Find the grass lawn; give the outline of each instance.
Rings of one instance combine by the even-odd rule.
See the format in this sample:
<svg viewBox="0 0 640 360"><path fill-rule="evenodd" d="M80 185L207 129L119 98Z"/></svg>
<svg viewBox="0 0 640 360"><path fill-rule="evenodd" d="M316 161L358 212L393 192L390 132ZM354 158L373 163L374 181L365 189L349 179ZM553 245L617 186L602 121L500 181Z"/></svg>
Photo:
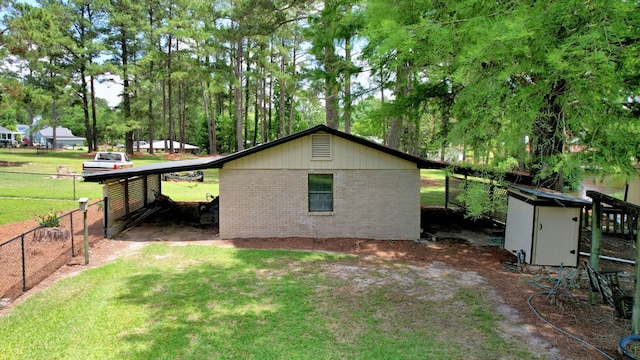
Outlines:
<svg viewBox="0 0 640 360"><path fill-rule="evenodd" d="M81 177L75 178L55 178L51 176L57 173L58 167L63 166L77 173L81 173L82 162L91 159L86 153L78 150L67 150L37 155L34 149L0 149L0 213L0 225L14 222L34 219L38 215L54 212L61 213L67 212L78 208L77 198L88 197L92 202L102 199L102 184L84 182ZM206 169L204 173L204 182L200 183L192 182L162 182L162 192L175 200L182 201L207 201L207 193L218 196L218 169ZM166 161L162 155L144 155L135 155L133 162L137 166L157 162Z"/></svg>
<svg viewBox="0 0 640 360"><path fill-rule="evenodd" d="M417 267L335 254L292 251L243 250L200 245L175 246L154 243L111 264L88 270L59 282L50 288L33 296L0 319L0 359L363 359L490 359L503 358L536 359L520 343L503 337L499 324L504 319L485 298L482 288L468 284L460 285L445 298Z"/></svg>
<svg viewBox="0 0 640 360"><path fill-rule="evenodd" d="M421 178L429 180L428 185L423 185L420 190L421 200L420 198L421 205L434 206L445 206L445 196L446 188L445 184L446 174L444 170L421 170L420 172Z"/></svg>

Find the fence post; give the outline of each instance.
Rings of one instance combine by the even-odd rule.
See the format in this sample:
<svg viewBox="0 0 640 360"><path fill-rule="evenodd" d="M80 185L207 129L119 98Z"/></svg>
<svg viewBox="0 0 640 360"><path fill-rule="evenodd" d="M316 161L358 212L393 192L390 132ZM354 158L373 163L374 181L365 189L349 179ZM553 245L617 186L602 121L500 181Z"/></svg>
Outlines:
<svg viewBox="0 0 640 360"><path fill-rule="evenodd" d="M449 198L449 194L450 184L449 178L448 174L445 178L445 209L448 209Z"/></svg>
<svg viewBox="0 0 640 360"><path fill-rule="evenodd" d="M84 197L79 199L79 208L83 215L83 223L84 243L83 241L84 247L84 251L85 265L89 264L89 260L88 237L87 214L88 198Z"/></svg>
<svg viewBox="0 0 640 360"><path fill-rule="evenodd" d="M493 184L493 180L490 180L489 187L489 195L491 203L490 216L493 219L495 219L496 211L495 189L495 185Z"/></svg>
<svg viewBox="0 0 640 360"><path fill-rule="evenodd" d="M27 291L26 284L26 275L25 256L24 236L22 233L21 238L21 246L22 266L22 282L23 286L22 287L22 291L25 292Z"/></svg>
<svg viewBox="0 0 640 360"><path fill-rule="evenodd" d="M591 232L590 263L591 267L596 271L600 271L600 254L602 234L602 205L599 198L592 197L592 221ZM597 303L597 293L591 292L589 298L592 305Z"/></svg>

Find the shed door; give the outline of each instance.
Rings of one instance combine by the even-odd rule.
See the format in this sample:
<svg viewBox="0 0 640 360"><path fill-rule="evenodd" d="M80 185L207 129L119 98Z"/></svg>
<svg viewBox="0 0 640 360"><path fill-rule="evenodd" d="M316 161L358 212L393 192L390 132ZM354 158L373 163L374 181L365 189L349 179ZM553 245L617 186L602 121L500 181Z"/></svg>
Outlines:
<svg viewBox="0 0 640 360"><path fill-rule="evenodd" d="M533 232L534 210L534 206L516 198L509 196L508 201L508 210L506 224L504 248L514 254L521 250L525 252L525 263L531 263L531 255Z"/></svg>
<svg viewBox="0 0 640 360"><path fill-rule="evenodd" d="M537 219L536 224L535 264L542 265L561 266L577 266L577 258L580 208L547 207L536 207L536 215Z"/></svg>

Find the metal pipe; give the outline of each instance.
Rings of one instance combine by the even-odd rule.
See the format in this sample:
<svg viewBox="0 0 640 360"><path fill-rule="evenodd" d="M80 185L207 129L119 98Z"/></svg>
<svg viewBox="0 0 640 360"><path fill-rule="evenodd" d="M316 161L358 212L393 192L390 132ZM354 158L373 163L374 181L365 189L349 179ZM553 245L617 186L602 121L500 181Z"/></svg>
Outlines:
<svg viewBox="0 0 640 360"><path fill-rule="evenodd" d="M635 265L635 261L626 259L611 257L603 255L599 255L599 258L602 259L607 260L620 262L630 264ZM591 255L590 253L584 252L579 252L579 255L586 256L590 257Z"/></svg>

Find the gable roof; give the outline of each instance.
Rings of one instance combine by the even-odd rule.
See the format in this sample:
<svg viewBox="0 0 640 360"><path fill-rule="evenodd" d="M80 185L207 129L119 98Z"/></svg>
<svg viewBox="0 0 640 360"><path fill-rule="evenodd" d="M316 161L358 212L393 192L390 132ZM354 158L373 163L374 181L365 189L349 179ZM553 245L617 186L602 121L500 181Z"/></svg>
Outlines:
<svg viewBox="0 0 640 360"><path fill-rule="evenodd" d="M89 182L99 182L112 179L120 179L132 177L173 172L200 170L210 168L222 168L225 163L301 138L319 132L325 132L388 154L415 163L418 168L440 169L448 166L448 164L424 159L372 142L363 138L334 129L324 125L318 125L312 128L263 144L243 150L223 157L212 157L178 161L149 164L142 166L104 172L88 175L84 179Z"/></svg>
<svg viewBox="0 0 640 360"><path fill-rule="evenodd" d="M19 134L19 132L13 131L5 128L1 126L0 127L0 133L7 134Z"/></svg>
<svg viewBox="0 0 640 360"><path fill-rule="evenodd" d="M276 140L231 154L225 157L225 162L238 159L294 140L319 132L325 132L351 141L408 161L416 163L418 168L445 168L448 164L428 160L420 158L386 146L381 145L358 136L346 133L336 129L331 128L325 125L318 125L314 127Z"/></svg>
<svg viewBox="0 0 640 360"><path fill-rule="evenodd" d="M80 137L73 135L70 129L59 126L56 129L56 139L85 139L84 137ZM41 136L48 139L53 138L53 127L46 126L39 131Z"/></svg>

